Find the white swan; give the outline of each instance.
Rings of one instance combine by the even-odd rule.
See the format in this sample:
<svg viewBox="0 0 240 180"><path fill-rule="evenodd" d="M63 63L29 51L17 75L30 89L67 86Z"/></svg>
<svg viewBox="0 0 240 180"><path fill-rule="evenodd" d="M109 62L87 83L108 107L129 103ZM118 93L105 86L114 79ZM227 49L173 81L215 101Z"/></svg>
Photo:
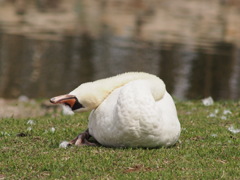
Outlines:
<svg viewBox="0 0 240 180"><path fill-rule="evenodd" d="M72 109L80 112L92 110L89 119L88 130L84 133L82 133L69 144L83 145L81 144L94 145L88 141L88 137L92 136L101 144L105 146L118 147L147 147L170 146L175 144L179 138L181 129L177 114L176 108L172 98L166 90L165 85L161 79L154 75L145 73L129 72L109 78L83 84L71 92L67 95L58 96L49 100L53 103L64 103L71 107Z"/></svg>

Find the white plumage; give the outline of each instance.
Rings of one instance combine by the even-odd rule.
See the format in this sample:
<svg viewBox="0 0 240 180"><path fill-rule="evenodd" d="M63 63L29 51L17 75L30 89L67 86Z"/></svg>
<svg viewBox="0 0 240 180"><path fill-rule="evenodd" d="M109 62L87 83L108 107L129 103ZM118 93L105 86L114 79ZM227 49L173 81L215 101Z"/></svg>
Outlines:
<svg viewBox="0 0 240 180"><path fill-rule="evenodd" d="M88 123L89 132L99 143L106 146L119 147L147 147L170 146L176 143L180 135L180 124L177 116L177 112L172 98L166 90L163 81L156 76L145 73L136 73L127 73L109 78L88 83L84 83L70 93L71 95L75 95L80 103L85 106L78 111L85 111L92 110L92 111L89 117L89 125Z"/></svg>

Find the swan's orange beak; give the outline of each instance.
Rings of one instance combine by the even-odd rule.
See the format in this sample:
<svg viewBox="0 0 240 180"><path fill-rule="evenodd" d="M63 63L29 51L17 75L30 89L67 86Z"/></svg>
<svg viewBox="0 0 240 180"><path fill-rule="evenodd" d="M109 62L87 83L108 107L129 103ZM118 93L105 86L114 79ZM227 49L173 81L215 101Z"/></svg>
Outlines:
<svg viewBox="0 0 240 180"><path fill-rule="evenodd" d="M54 97L50 99L50 102L54 104L63 104L67 105L72 108L73 108L77 100L75 96L73 95L65 94L67 95L62 95Z"/></svg>

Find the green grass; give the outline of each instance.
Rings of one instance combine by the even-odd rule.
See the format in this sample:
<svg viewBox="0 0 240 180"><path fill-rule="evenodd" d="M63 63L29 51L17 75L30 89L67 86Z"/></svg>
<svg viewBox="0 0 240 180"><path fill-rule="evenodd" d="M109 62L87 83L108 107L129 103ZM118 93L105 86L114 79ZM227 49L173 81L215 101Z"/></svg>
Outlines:
<svg viewBox="0 0 240 180"><path fill-rule="evenodd" d="M8 118L0 119L0 179L240 179L240 133L234 134L227 129L232 125L236 128L240 128L240 112L239 110L240 102L218 102L213 105L208 107L204 106L199 102L188 101L176 103L182 127L182 131L180 141L173 147L169 148L147 149L139 148L135 149L129 148L81 147L72 147L65 149L59 148L59 144L64 140L71 140L80 132L86 130L88 113L78 114L74 116L63 116L53 113L37 118L32 118L36 124L32 125L27 124L29 119L20 119ZM223 115L223 110L231 110L232 114ZM218 111L215 117L207 117L213 112ZM54 132L49 131L53 126L57 130ZM31 131L26 130L31 127Z"/></svg>

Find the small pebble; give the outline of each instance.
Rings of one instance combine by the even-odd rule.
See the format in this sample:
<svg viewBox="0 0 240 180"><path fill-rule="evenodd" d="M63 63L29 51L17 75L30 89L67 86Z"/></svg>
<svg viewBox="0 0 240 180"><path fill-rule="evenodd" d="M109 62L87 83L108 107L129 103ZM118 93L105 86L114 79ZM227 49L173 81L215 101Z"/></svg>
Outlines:
<svg viewBox="0 0 240 180"><path fill-rule="evenodd" d="M69 142L68 141L64 141L60 143L59 148L65 148L65 149L69 146Z"/></svg>
<svg viewBox="0 0 240 180"><path fill-rule="evenodd" d="M224 115L231 114L233 113L229 110L224 110L223 113Z"/></svg>
<svg viewBox="0 0 240 180"><path fill-rule="evenodd" d="M27 124L30 125L35 125L35 122L32 120L28 120Z"/></svg>
<svg viewBox="0 0 240 180"><path fill-rule="evenodd" d="M220 117L222 120L226 120L228 118L226 116L222 116Z"/></svg>
<svg viewBox="0 0 240 180"><path fill-rule="evenodd" d="M202 101L203 105L208 106L215 104L214 103L213 99L211 98L213 97L210 97L202 99Z"/></svg>
<svg viewBox="0 0 240 180"><path fill-rule="evenodd" d="M229 131L235 134L239 133L240 131L240 129L235 128L232 126L231 125L228 129Z"/></svg>
<svg viewBox="0 0 240 180"><path fill-rule="evenodd" d="M50 131L53 133L55 132L55 128L53 127L49 129L51 130Z"/></svg>
<svg viewBox="0 0 240 180"><path fill-rule="evenodd" d="M217 134L211 134L212 137L217 137Z"/></svg>
<svg viewBox="0 0 240 180"><path fill-rule="evenodd" d="M0 135L5 136L10 136L10 134L6 132L1 132Z"/></svg>
<svg viewBox="0 0 240 180"><path fill-rule="evenodd" d="M215 109L214 113L217 114L218 114L219 110L220 109Z"/></svg>
<svg viewBox="0 0 240 180"><path fill-rule="evenodd" d="M23 95L22 95L18 97L18 101L21 102L28 102L29 100L29 98L27 96Z"/></svg>
<svg viewBox="0 0 240 180"><path fill-rule="evenodd" d="M215 113L211 113L206 117L216 117L216 114Z"/></svg>

